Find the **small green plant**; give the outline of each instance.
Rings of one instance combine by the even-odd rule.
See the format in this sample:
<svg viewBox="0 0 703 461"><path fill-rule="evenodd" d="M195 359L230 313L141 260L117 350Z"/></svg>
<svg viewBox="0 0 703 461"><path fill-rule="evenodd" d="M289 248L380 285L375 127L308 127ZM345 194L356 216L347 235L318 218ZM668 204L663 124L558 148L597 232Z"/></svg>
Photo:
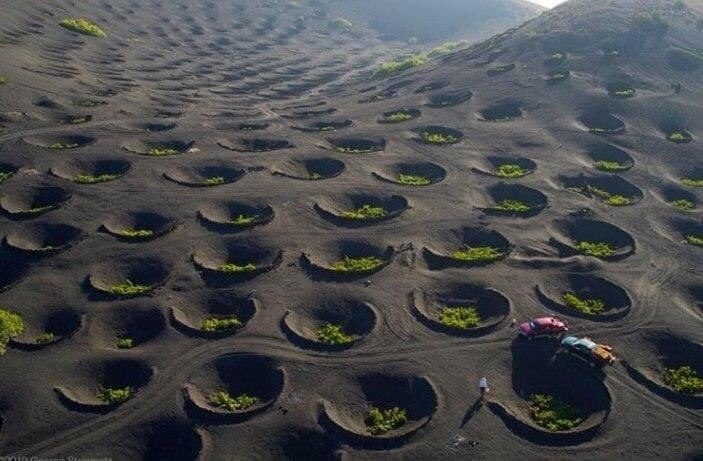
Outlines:
<svg viewBox="0 0 703 461"><path fill-rule="evenodd" d="M471 247L467 245L455 251L451 254L451 258L458 261L467 262L485 262L494 261L504 256L504 253L497 248L488 246L478 247Z"/></svg>
<svg viewBox="0 0 703 461"><path fill-rule="evenodd" d="M235 226L241 227L245 227L254 224L257 219L257 215L245 215L241 214L229 220L229 223Z"/></svg>
<svg viewBox="0 0 703 461"><path fill-rule="evenodd" d="M24 323L21 316L13 312L0 308L0 355L2 355L6 352L8 343L13 339L21 335L24 331Z"/></svg>
<svg viewBox="0 0 703 461"><path fill-rule="evenodd" d="M569 78L571 74L570 73L569 71L565 71L561 72L557 72L549 74L547 80L548 82L553 83L560 82L565 80Z"/></svg>
<svg viewBox="0 0 703 461"><path fill-rule="evenodd" d="M225 183L225 178L220 176L217 177L207 178L204 184L211 187L214 186L221 185Z"/></svg>
<svg viewBox="0 0 703 461"><path fill-rule="evenodd" d="M451 328L459 330L468 330L476 327L481 323L481 318L476 308L474 307L443 307L440 312L440 323Z"/></svg>
<svg viewBox="0 0 703 461"><path fill-rule="evenodd" d="M684 394L694 394L703 392L703 380L693 368L689 366L681 366L674 368L666 368L663 375L663 380L665 384L673 389L677 392Z"/></svg>
<svg viewBox="0 0 703 461"><path fill-rule="evenodd" d="M164 147L165 148L152 147L147 150L147 155L157 157L177 155L181 152L177 149Z"/></svg>
<svg viewBox="0 0 703 461"><path fill-rule="evenodd" d="M611 92L612 95L621 98L631 98L635 96L636 90L632 88L622 88L624 89L619 89Z"/></svg>
<svg viewBox="0 0 703 461"><path fill-rule="evenodd" d="M123 297L133 297L143 295L149 293L154 287L150 285L144 285L134 284L132 281L128 280L123 284L119 284L111 286L107 288L107 292L113 295Z"/></svg>
<svg viewBox="0 0 703 461"><path fill-rule="evenodd" d="M5 85L7 83L7 79L4 77L0 77L0 85Z"/></svg>
<svg viewBox="0 0 703 461"><path fill-rule="evenodd" d="M410 113L402 111L398 111L389 114L385 116L384 120L388 122L396 123L410 120L414 118Z"/></svg>
<svg viewBox="0 0 703 461"><path fill-rule="evenodd" d="M353 26L351 22L343 18L338 18L331 21L330 26L335 29L347 31L352 29Z"/></svg>
<svg viewBox="0 0 703 461"><path fill-rule="evenodd" d="M514 213L524 213L530 211L531 207L521 201L509 199L505 199L500 201L495 205L493 209L503 212Z"/></svg>
<svg viewBox="0 0 703 461"><path fill-rule="evenodd" d="M259 399L256 397L244 393L234 397L224 390L218 391L211 394L208 400L211 406L218 408L222 408L232 412L245 410L258 403Z"/></svg>
<svg viewBox="0 0 703 461"><path fill-rule="evenodd" d="M7 180L8 179L13 175L13 172L7 171L0 171L0 184Z"/></svg>
<svg viewBox="0 0 703 461"><path fill-rule="evenodd" d="M682 181L683 184L689 187L703 187L703 178L683 178Z"/></svg>
<svg viewBox="0 0 703 461"><path fill-rule="evenodd" d="M34 215L38 215L50 210L51 210L57 207L56 205L47 205L47 206L31 208L31 209L25 211L26 214Z"/></svg>
<svg viewBox="0 0 703 461"><path fill-rule="evenodd" d="M105 174L97 175L97 176L86 174L80 174L74 178L73 181L78 184L94 184L108 182L118 178L118 175Z"/></svg>
<svg viewBox="0 0 703 461"><path fill-rule="evenodd" d="M579 297L576 293L568 292L562 296L567 307L578 311L587 314L595 315L603 313L605 310L605 302L599 299L588 299Z"/></svg>
<svg viewBox="0 0 703 461"><path fill-rule="evenodd" d="M145 229L124 229L119 232L119 235L126 238L137 239L142 239L151 237L154 235L154 231Z"/></svg>
<svg viewBox="0 0 703 461"><path fill-rule="evenodd" d="M612 172L621 171L627 169L627 166L614 161L599 160L595 162L595 167L599 170L608 172Z"/></svg>
<svg viewBox="0 0 703 461"><path fill-rule="evenodd" d="M430 185L432 181L430 178L420 175L404 174L400 173L397 178L397 182L400 184L410 186L423 186Z"/></svg>
<svg viewBox="0 0 703 461"><path fill-rule="evenodd" d="M518 165L514 164L503 164L494 169L494 175L501 178L510 179L514 179L522 177L528 174L529 170L524 169Z"/></svg>
<svg viewBox="0 0 703 461"><path fill-rule="evenodd" d="M370 272L381 266L383 262L380 258L371 256L371 257L350 258L350 257L344 255L344 259L333 264L330 269L335 272L358 273Z"/></svg>
<svg viewBox="0 0 703 461"><path fill-rule="evenodd" d="M307 179L310 180L318 180L323 179L323 177L320 173L316 172L309 172L308 175Z"/></svg>
<svg viewBox="0 0 703 461"><path fill-rule="evenodd" d="M95 23L87 19L81 18L70 18L60 21L59 25L64 28L84 35L95 36L93 37L103 38L107 37L106 33Z"/></svg>
<svg viewBox="0 0 703 461"><path fill-rule="evenodd" d="M130 349L136 347L136 343L135 343L134 339L126 337L124 338L117 338L116 345L119 349Z"/></svg>
<svg viewBox="0 0 703 461"><path fill-rule="evenodd" d="M703 235L687 235L686 238L687 242L692 245L696 246L703 247Z"/></svg>
<svg viewBox="0 0 703 461"><path fill-rule="evenodd" d="M89 99L83 99L81 100L76 102L75 105L81 107L96 107L104 105L107 105L107 102L99 100Z"/></svg>
<svg viewBox="0 0 703 461"><path fill-rule="evenodd" d="M220 272L231 274L247 273L256 271L257 268L255 264L251 263L246 263L248 264L241 265L234 263L226 263L218 266L217 270Z"/></svg>
<svg viewBox="0 0 703 461"><path fill-rule="evenodd" d="M536 393L531 395L529 399L530 409L530 416L538 425L543 427L552 432L563 431L569 430L579 425L583 420L578 409L547 394Z"/></svg>
<svg viewBox="0 0 703 461"><path fill-rule="evenodd" d="M73 124L79 124L87 122L90 118L87 116L74 116L69 119L66 123Z"/></svg>
<svg viewBox="0 0 703 461"><path fill-rule="evenodd" d="M208 318L203 320L201 326L201 331L206 332L218 332L242 327L242 323L236 315L231 315L224 317L214 317Z"/></svg>
<svg viewBox="0 0 703 461"><path fill-rule="evenodd" d="M606 190L593 186L586 186L586 191L591 194L601 199L606 204L612 206L624 206L631 205L633 201L629 198L621 195L616 194L612 194Z"/></svg>
<svg viewBox="0 0 703 461"><path fill-rule="evenodd" d="M50 149L55 150L62 150L71 149L79 147L79 143L69 143L55 142L49 146Z"/></svg>
<svg viewBox="0 0 703 461"><path fill-rule="evenodd" d="M98 396L100 400L108 404L114 405L115 404L120 404L130 399L135 395L135 391L133 387L128 386L123 388L108 388L102 389Z"/></svg>
<svg viewBox="0 0 703 461"><path fill-rule="evenodd" d="M389 76L406 70L415 67L421 66L427 63L429 59L425 54L419 53L420 54L411 55L402 59L388 62L381 64L374 73L372 78L380 78Z"/></svg>
<svg viewBox="0 0 703 461"><path fill-rule="evenodd" d="M614 247L607 243L601 242L594 242L582 241L577 243L576 248L578 251L586 255L601 258L605 258L613 256L617 250Z"/></svg>
<svg viewBox="0 0 703 461"><path fill-rule="evenodd" d="M375 220L380 219L386 217L388 213L384 208L370 205L367 204L357 209L343 212L341 216L348 219L359 220Z"/></svg>
<svg viewBox="0 0 703 461"><path fill-rule="evenodd" d="M365 419L365 423L367 427L368 432L373 435L381 435L398 428L402 427L407 421L407 414L405 410L398 407L382 410L376 407L372 407L368 412Z"/></svg>
<svg viewBox="0 0 703 461"><path fill-rule="evenodd" d="M672 200L671 205L680 210L686 212L691 212L694 210L695 206L693 202L689 200L685 199L680 199L676 200Z"/></svg>
<svg viewBox="0 0 703 461"><path fill-rule="evenodd" d="M446 42L430 50L427 54L427 58L435 58L449 53L455 50L456 48L465 43L466 42Z"/></svg>
<svg viewBox="0 0 703 461"><path fill-rule="evenodd" d="M454 143L459 139L449 134L445 134L436 132L425 131L421 133L421 138L426 142L430 144L439 145L444 145Z"/></svg>
<svg viewBox="0 0 703 461"><path fill-rule="evenodd" d="M359 154L370 153L374 151L374 147L364 148L358 148L339 146L341 147L336 147L336 151L341 153L350 154Z"/></svg>
<svg viewBox="0 0 703 461"><path fill-rule="evenodd" d="M679 131L674 131L667 134L666 139L672 142L677 143L683 143L687 142L691 140L689 136L683 132Z"/></svg>
<svg viewBox="0 0 703 461"><path fill-rule="evenodd" d="M53 342L57 339L56 338L55 334L50 332L45 332L38 336L35 340L37 344L48 344Z"/></svg>
<svg viewBox="0 0 703 461"><path fill-rule="evenodd" d="M342 325L328 323L317 329L316 336L319 342L330 345L345 345L350 343L354 340L352 337L344 333Z"/></svg>

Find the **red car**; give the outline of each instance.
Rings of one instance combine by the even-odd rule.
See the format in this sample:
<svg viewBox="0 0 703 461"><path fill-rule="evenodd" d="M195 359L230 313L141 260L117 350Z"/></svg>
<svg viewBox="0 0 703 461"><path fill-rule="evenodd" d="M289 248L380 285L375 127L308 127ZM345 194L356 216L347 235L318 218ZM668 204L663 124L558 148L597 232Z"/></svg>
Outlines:
<svg viewBox="0 0 703 461"><path fill-rule="evenodd" d="M566 333L568 329L566 321L553 317L541 317L521 324L518 329L520 335L529 339L536 337L548 336L551 337L559 337Z"/></svg>

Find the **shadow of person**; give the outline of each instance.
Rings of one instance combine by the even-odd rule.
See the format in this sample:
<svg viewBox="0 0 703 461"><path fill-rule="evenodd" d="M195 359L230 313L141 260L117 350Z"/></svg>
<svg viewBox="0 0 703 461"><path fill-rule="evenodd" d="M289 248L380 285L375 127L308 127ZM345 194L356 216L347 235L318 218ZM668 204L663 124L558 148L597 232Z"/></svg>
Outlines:
<svg viewBox="0 0 703 461"><path fill-rule="evenodd" d="M483 405L483 400L480 396L467 411L464 416L460 425L462 427L474 416Z"/></svg>

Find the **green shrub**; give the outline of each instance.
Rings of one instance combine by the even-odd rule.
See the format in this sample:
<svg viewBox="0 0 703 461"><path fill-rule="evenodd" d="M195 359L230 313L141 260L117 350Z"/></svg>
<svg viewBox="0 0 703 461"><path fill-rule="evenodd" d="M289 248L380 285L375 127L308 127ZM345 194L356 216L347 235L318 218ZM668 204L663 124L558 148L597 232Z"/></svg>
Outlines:
<svg viewBox="0 0 703 461"><path fill-rule="evenodd" d="M673 389L677 392L684 394L694 394L703 392L703 380L693 368L689 366L681 366L674 368L666 368L663 376L663 380L665 384Z"/></svg>
<svg viewBox="0 0 703 461"><path fill-rule="evenodd" d="M685 199L680 199L676 200L672 200L671 205L682 211L689 212L693 211L695 207L694 203L689 200Z"/></svg>
<svg viewBox="0 0 703 461"><path fill-rule="evenodd" d="M216 317L208 318L203 320L201 326L201 331L208 332L217 332L241 327L242 323L236 315L231 315L226 317Z"/></svg>
<svg viewBox="0 0 703 461"><path fill-rule="evenodd" d="M160 157L165 156L170 156L179 154L181 152L177 149L171 148L166 148L152 147L147 150L147 155L150 156Z"/></svg>
<svg viewBox="0 0 703 461"><path fill-rule="evenodd" d="M323 179L323 176L320 174L316 172L309 172L308 175L307 179L310 180L318 180Z"/></svg>
<svg viewBox="0 0 703 461"><path fill-rule="evenodd" d="M370 205L364 205L357 209L341 213L341 216L348 219L359 220L375 220L383 218L387 216L388 212L383 208Z"/></svg>
<svg viewBox="0 0 703 461"><path fill-rule="evenodd" d="M107 105L107 102L99 100L88 99L84 99L75 103L76 106L83 107L96 107L104 105Z"/></svg>
<svg viewBox="0 0 703 461"><path fill-rule="evenodd" d="M450 254L452 259L464 262L484 262L497 260L505 255L497 248L487 246L481 247L471 247L466 245Z"/></svg>
<svg viewBox="0 0 703 461"><path fill-rule="evenodd" d="M514 164L503 164L495 168L494 175L501 178L514 179L522 177L528 174L529 170L524 169L518 165Z"/></svg>
<svg viewBox="0 0 703 461"><path fill-rule="evenodd" d="M75 117L71 117L67 122L64 123L75 124L79 124L87 122L90 118L87 116L73 116Z"/></svg>
<svg viewBox="0 0 703 461"><path fill-rule="evenodd" d="M232 412L245 410L258 403L259 399L256 397L244 393L234 397L226 391L222 390L223 391L217 391L211 394L208 400L213 407L226 409L228 411Z"/></svg>
<svg viewBox="0 0 703 461"><path fill-rule="evenodd" d="M453 51L463 43L447 42L431 50L427 55L428 58L435 58L449 53Z"/></svg>
<svg viewBox="0 0 703 461"><path fill-rule="evenodd" d="M344 259L333 264L330 269L337 272L358 273L369 272L374 270L381 266L383 262L380 258L371 256L371 257L350 258L344 255Z"/></svg>
<svg viewBox="0 0 703 461"><path fill-rule="evenodd" d="M569 430L579 425L583 420L578 409L564 402L557 400L553 396L545 394L536 393L531 395L529 399L530 409L530 416L538 425L543 427L552 432Z"/></svg>
<svg viewBox="0 0 703 461"><path fill-rule="evenodd" d="M517 200L506 199L499 201L493 209L503 212L518 213L523 213L528 211L532 208L526 204Z"/></svg>
<svg viewBox="0 0 703 461"><path fill-rule="evenodd" d="M84 35L95 36L93 37L103 38L107 37L106 33L95 23L89 20L82 18L69 18L61 21L59 25L64 28Z"/></svg>
<svg viewBox="0 0 703 461"><path fill-rule="evenodd" d="M599 299L587 299L579 297L576 293L570 292L564 294L563 297L566 306L570 308L586 314L596 315L605 312L605 302Z"/></svg>
<svg viewBox="0 0 703 461"><path fill-rule="evenodd" d="M57 339L54 333L49 332L45 332L38 336L35 340L37 344L48 344L53 342Z"/></svg>
<svg viewBox="0 0 703 461"><path fill-rule="evenodd" d="M612 95L621 98L630 98L635 96L636 90L631 88L624 88L622 89L618 89L611 92Z"/></svg>
<svg viewBox="0 0 703 461"><path fill-rule="evenodd" d="M79 143L69 143L55 142L49 146L50 149L55 150L60 150L71 149L79 147Z"/></svg>
<svg viewBox="0 0 703 461"><path fill-rule="evenodd" d="M316 334L317 339L322 343L330 345L345 345L351 343L354 338L344 333L342 326L328 323L317 329Z"/></svg>
<svg viewBox="0 0 703 461"><path fill-rule="evenodd" d="M686 238L687 242L692 245L697 246L703 247L703 235L687 235Z"/></svg>
<svg viewBox="0 0 703 461"><path fill-rule="evenodd" d="M432 132L425 131L421 133L421 138L426 142L430 144L439 145L444 145L454 143L458 141L458 138L448 134Z"/></svg>
<svg viewBox="0 0 703 461"><path fill-rule="evenodd" d="M57 206L55 205L47 205L47 206L32 208L28 210L24 211L24 213L34 215L38 215L50 210L57 208Z"/></svg>
<svg viewBox="0 0 703 461"><path fill-rule="evenodd" d="M359 154L370 153L374 151L374 148L369 148L363 149L359 148L345 147L341 146L343 147L336 147L336 151L341 153L352 154Z"/></svg>
<svg viewBox="0 0 703 461"><path fill-rule="evenodd" d="M133 297L143 295L149 293L153 288L153 286L147 285L142 285L134 284L132 281L128 280L123 284L114 285L107 288L107 292L113 295L123 297Z"/></svg>
<svg viewBox="0 0 703 461"><path fill-rule="evenodd" d="M6 352L8 343L13 339L21 335L24 331L24 323L21 316L13 312L0 308L0 355L2 355Z"/></svg>
<svg viewBox="0 0 703 461"><path fill-rule="evenodd" d="M427 63L430 59L424 54L414 54L416 55L411 55L403 59L382 63L373 74L373 78L380 78L396 74L411 68L421 66Z"/></svg>
<svg viewBox="0 0 703 461"><path fill-rule="evenodd" d="M252 263L248 263L243 265L239 265L234 263L226 263L218 266L217 270L220 272L232 274L252 272L257 270L256 265Z"/></svg>
<svg viewBox="0 0 703 461"><path fill-rule="evenodd" d="M214 186L221 185L225 183L225 178L220 176L217 177L207 178L204 184L211 187Z"/></svg>
<svg viewBox="0 0 703 461"><path fill-rule="evenodd" d="M4 77L0 77L0 85L5 85L7 83L7 79Z"/></svg>
<svg viewBox="0 0 703 461"><path fill-rule="evenodd" d="M443 307L440 312L440 323L451 328L459 330L466 330L477 327L480 323L481 319L476 308L474 307Z"/></svg>
<svg viewBox="0 0 703 461"><path fill-rule="evenodd" d="M667 134L666 139L672 142L677 143L683 143L688 142L691 140L690 136L683 132L679 131L674 131Z"/></svg>
<svg viewBox="0 0 703 461"><path fill-rule="evenodd" d="M135 391L133 387L128 386L123 388L108 388L102 389L98 396L100 400L108 404L119 404L124 402L130 399L135 395Z"/></svg>
<svg viewBox="0 0 703 461"><path fill-rule="evenodd" d="M131 338L118 338L116 342L116 346L121 349L130 349L136 347L136 345L135 341Z"/></svg>
<svg viewBox="0 0 703 461"><path fill-rule="evenodd" d="M599 198L603 200L604 203L613 206L626 206L632 204L632 200L629 198L621 195L613 194L603 189L593 186L586 186L586 191Z"/></svg>
<svg viewBox="0 0 703 461"><path fill-rule="evenodd" d="M396 181L400 184L410 186L423 186L430 185L432 181L430 178L421 175L403 174L401 172L398 176Z"/></svg>
<svg viewBox="0 0 703 461"><path fill-rule="evenodd" d="M601 258L611 257L615 254L616 250L614 247L607 243L601 242L593 242L581 241L576 245L576 249L580 252L586 255Z"/></svg>
<svg viewBox="0 0 703 461"><path fill-rule="evenodd" d="M595 166L598 170L610 172L617 171L621 171L627 169L627 166L614 161L599 160L595 162Z"/></svg>
<svg viewBox="0 0 703 461"><path fill-rule="evenodd" d="M244 227L254 224L257 219L257 215L246 215L240 214L234 218L230 219L229 223L235 226Z"/></svg>
<svg viewBox="0 0 703 461"><path fill-rule="evenodd" d="M139 239L152 237L154 235L154 231L150 230L142 229L124 229L120 231L119 235L126 238L130 238Z"/></svg>
<svg viewBox="0 0 703 461"><path fill-rule="evenodd" d="M398 407L382 410L376 407L372 407L368 412L365 421L368 432L374 435L381 435L395 429L402 427L407 421L407 415L405 410Z"/></svg>
<svg viewBox="0 0 703 461"><path fill-rule="evenodd" d="M402 111L398 111L385 116L384 120L388 122L391 122L396 123L410 120L414 118L411 114Z"/></svg>
<svg viewBox="0 0 703 461"><path fill-rule="evenodd" d="M682 181L683 184L690 187L703 187L703 178L683 178Z"/></svg>
<svg viewBox="0 0 703 461"><path fill-rule="evenodd" d="M14 173L9 171L0 171L0 184L2 183L11 177Z"/></svg>
<svg viewBox="0 0 703 461"><path fill-rule="evenodd" d="M111 181L118 178L118 175L104 174L99 175L95 176L87 174L80 174L73 179L74 183L83 184L93 184L106 182Z"/></svg>
<svg viewBox="0 0 703 461"><path fill-rule="evenodd" d="M330 26L335 29L347 31L352 29L353 26L351 22L343 18L337 18L330 22Z"/></svg>

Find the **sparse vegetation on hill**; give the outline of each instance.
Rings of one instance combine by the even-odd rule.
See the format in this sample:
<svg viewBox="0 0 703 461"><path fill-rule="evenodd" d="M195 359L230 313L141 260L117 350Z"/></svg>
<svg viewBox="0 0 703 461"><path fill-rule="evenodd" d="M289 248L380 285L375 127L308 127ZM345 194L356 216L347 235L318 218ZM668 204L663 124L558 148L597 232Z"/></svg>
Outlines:
<svg viewBox="0 0 703 461"><path fill-rule="evenodd" d="M471 247L467 245L455 251L451 255L452 259L464 262L485 262L494 261L504 256L504 253L497 248L488 246L478 247Z"/></svg>
<svg viewBox="0 0 703 461"><path fill-rule="evenodd" d="M201 326L201 331L208 332L217 332L241 327L242 323L236 315L231 315L226 317L214 317L208 318L203 320Z"/></svg>
<svg viewBox="0 0 703 461"><path fill-rule="evenodd" d="M225 178L221 176L216 177L207 178L204 184L210 187L224 184L225 182Z"/></svg>
<svg viewBox="0 0 703 461"><path fill-rule="evenodd" d="M621 171L627 169L627 166L619 163L615 161L600 160L595 162L596 169L603 171L610 172L614 172Z"/></svg>
<svg viewBox="0 0 703 461"><path fill-rule="evenodd" d="M547 394L535 393L530 396L529 401L531 418L539 425L552 432L564 431L572 429L580 424L583 420L578 409Z"/></svg>
<svg viewBox="0 0 703 461"><path fill-rule="evenodd" d="M337 272L357 273L370 272L381 266L383 262L380 258L371 256L371 257L352 258L345 256L343 260L334 263L330 269Z"/></svg>
<svg viewBox="0 0 703 461"><path fill-rule="evenodd" d="M430 144L439 145L445 145L457 142L459 139L449 134L440 133L440 132L423 131L421 134L421 138L426 142Z"/></svg>
<svg viewBox="0 0 703 461"><path fill-rule="evenodd" d="M107 34L95 23L87 19L81 18L69 18L61 21L59 25L64 28L81 34L101 38L107 37Z"/></svg>
<svg viewBox="0 0 703 461"><path fill-rule="evenodd" d="M529 170L524 169L518 165L514 164L503 164L494 169L494 175L501 178L508 179L516 179L524 176L528 174Z"/></svg>
<svg viewBox="0 0 703 461"><path fill-rule="evenodd" d="M612 206L626 206L632 204L632 199L618 194L612 194L604 189L589 185L586 187L586 191L591 194L599 198L606 204Z"/></svg>
<svg viewBox="0 0 703 461"><path fill-rule="evenodd" d="M21 335L24 331L24 323L22 318L19 314L0 308L0 355L2 355L6 352L8 343L13 339Z"/></svg>
<svg viewBox="0 0 703 461"><path fill-rule="evenodd" d="M120 236L125 238L136 239L142 239L151 237L154 235L154 231L145 229L124 229L120 231Z"/></svg>
<svg viewBox="0 0 703 461"><path fill-rule="evenodd" d="M96 176L87 174L79 174L72 180L78 184L95 184L99 183L108 182L118 178L118 175L105 174L101 174Z"/></svg>
<svg viewBox="0 0 703 461"><path fill-rule="evenodd" d="M477 327L481 323L481 318L476 308L474 307L443 307L440 312L440 323L451 328L459 330L466 330Z"/></svg>
<svg viewBox="0 0 703 461"><path fill-rule="evenodd" d="M130 399L135 395L135 391L133 387L128 386L121 388L105 388L99 393L98 398L105 403L110 404L120 404Z"/></svg>
<svg viewBox="0 0 703 461"><path fill-rule="evenodd" d="M431 184L432 181L427 177L419 175L405 174L399 174L396 181L400 184L410 186L425 186Z"/></svg>
<svg viewBox="0 0 703 461"><path fill-rule="evenodd" d="M317 329L316 336L319 342L330 345L344 345L352 342L353 338L345 333L341 325L328 323Z"/></svg>
<svg viewBox="0 0 703 461"><path fill-rule="evenodd" d="M383 78L406 70L415 67L421 66L427 63L430 59L424 54L414 54L400 59L380 64L378 68L373 74L373 78Z"/></svg>
<svg viewBox="0 0 703 461"><path fill-rule="evenodd" d="M518 200L505 199L498 202L492 209L503 212L516 213L524 213L529 211L532 208L525 203Z"/></svg>
<svg viewBox="0 0 703 461"><path fill-rule="evenodd" d="M685 199L680 199L676 200L672 200L671 205L680 210L685 212L689 212L693 211L695 207L694 203L689 200Z"/></svg>
<svg viewBox="0 0 703 461"><path fill-rule="evenodd" d="M253 272L256 270L256 265L252 263L248 263L243 265L241 265L234 263L222 264L216 268L220 272L231 274L235 274Z"/></svg>
<svg viewBox="0 0 703 461"><path fill-rule="evenodd" d="M374 435L381 435L398 428L402 427L407 421L407 414L405 410L398 407L382 410L376 407L372 407L368 412L365 421L368 432Z"/></svg>
<svg viewBox="0 0 703 461"><path fill-rule="evenodd" d="M156 157L170 156L179 154L181 152L177 149L164 147L162 148L156 147L152 147L147 150L146 155Z"/></svg>
<svg viewBox="0 0 703 461"><path fill-rule="evenodd" d="M689 366L679 366L681 367L670 368L666 368L663 375L663 382L677 392L684 394L695 394L703 392L703 380L693 368Z"/></svg>
<svg viewBox="0 0 703 461"><path fill-rule="evenodd" d="M397 111L392 113L385 116L384 120L388 122L396 123L410 120L414 118L411 114L403 111Z"/></svg>
<svg viewBox="0 0 703 461"><path fill-rule="evenodd" d="M578 311L587 314L595 315L600 314L605 311L605 304L603 300L592 298L594 299L583 298L572 292L568 292L562 296L567 307Z"/></svg>
<svg viewBox="0 0 703 461"><path fill-rule="evenodd" d="M362 221L369 220L375 220L380 219L387 216L388 212L382 207L375 206L369 205L364 205L357 209L343 212L341 216L345 218L350 219Z"/></svg>
<svg viewBox="0 0 703 461"><path fill-rule="evenodd" d="M245 410L258 403L259 399L244 393L233 397L229 392L222 390L221 391L217 391L211 394L208 400L209 404L217 408L222 408L228 411L232 412Z"/></svg>
<svg viewBox="0 0 703 461"><path fill-rule="evenodd" d="M128 280L123 284L119 284L111 286L107 288L107 292L115 296L126 297L133 297L143 295L149 293L154 287L149 285L144 285L134 284L132 281Z"/></svg>
<svg viewBox="0 0 703 461"><path fill-rule="evenodd" d="M255 215L246 215L240 214L235 217L230 219L230 224L240 227L244 227L249 226L255 223L257 216Z"/></svg>
<svg viewBox="0 0 703 461"><path fill-rule="evenodd" d="M578 251L586 255L601 258L605 258L613 256L617 250L614 247L607 243L601 242L594 242L582 241L577 243L576 248Z"/></svg>

